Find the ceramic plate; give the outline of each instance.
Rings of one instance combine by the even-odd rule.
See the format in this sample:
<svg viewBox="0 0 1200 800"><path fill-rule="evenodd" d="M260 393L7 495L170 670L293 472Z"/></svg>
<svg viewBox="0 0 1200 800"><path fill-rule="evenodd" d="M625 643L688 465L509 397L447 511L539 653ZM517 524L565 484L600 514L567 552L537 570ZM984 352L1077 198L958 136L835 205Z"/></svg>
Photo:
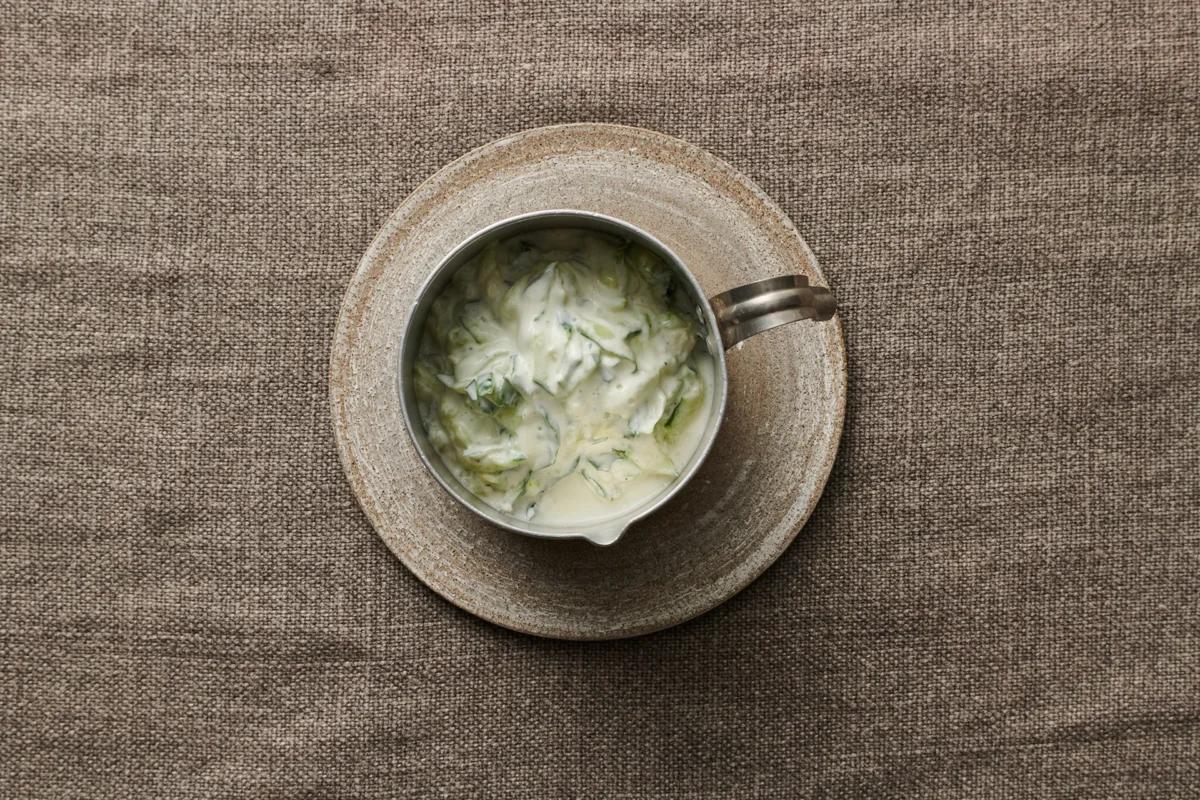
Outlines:
<svg viewBox="0 0 1200 800"><path fill-rule="evenodd" d="M613 125L581 124L534 129L489 144L446 166L414 191L390 217L363 258L344 298L331 353L330 393L335 434L346 475L367 516L388 547L427 586L457 606L496 624L531 634L568 639L602 639L638 635L683 622L723 602L761 574L789 545L816 505L836 455L844 414L846 390L845 348L839 321L791 324L757 335L728 353L729 397L727 416L710 457L692 481L668 506L636 525L613 547L524 537L490 526L455 502L425 470L404 427L395 380L401 332L420 285L446 254L480 228L522 212L569 207L598 212L631 222L664 242L689 266L709 296L772 275L805 273L813 284L828 286L809 248L782 211L751 182L721 160L688 143L650 131Z"/></svg>

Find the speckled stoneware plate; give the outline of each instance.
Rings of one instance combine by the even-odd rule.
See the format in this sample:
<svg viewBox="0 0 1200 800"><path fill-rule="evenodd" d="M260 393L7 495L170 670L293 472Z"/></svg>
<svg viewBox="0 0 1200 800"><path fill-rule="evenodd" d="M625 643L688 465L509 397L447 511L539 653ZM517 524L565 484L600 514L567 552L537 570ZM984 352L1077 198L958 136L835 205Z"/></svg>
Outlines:
<svg viewBox="0 0 1200 800"><path fill-rule="evenodd" d="M347 477L367 516L388 547L425 584L451 602L484 619L528 634L571 639L603 639L638 635L681 623L720 604L759 576L788 546L816 505L836 455L845 410L846 380L845 349L839 322L789 324L753 337L728 353L729 410L711 455L691 482L665 508L637 524L615 545L602 548L580 540L556 541L526 537L491 526L453 500L424 467L404 427L396 381L400 336L416 294L427 276L454 247L493 222L525 212L565 207L598 212L629 221L662 241L687 264L709 296L769 276L799 273L823 287L828 285L808 247L783 212L752 183L721 160L686 142L645 130L597 123L536 128L489 144L446 166L414 191L390 217L363 258L344 298L332 348L330 389L335 435Z"/></svg>

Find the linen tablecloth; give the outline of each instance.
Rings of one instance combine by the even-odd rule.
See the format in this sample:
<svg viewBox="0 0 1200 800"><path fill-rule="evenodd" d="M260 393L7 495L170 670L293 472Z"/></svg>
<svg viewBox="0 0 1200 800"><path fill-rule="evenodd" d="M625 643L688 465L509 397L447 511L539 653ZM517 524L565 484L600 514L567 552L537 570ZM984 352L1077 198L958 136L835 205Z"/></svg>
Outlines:
<svg viewBox="0 0 1200 800"><path fill-rule="evenodd" d="M1200 31L1194 2L1051 4L680 2L575 4L441 1L420 3L5 3L0 10L0 464L0 797L17 798L629 797L1184 797L1200 792ZM846 434L825 497L793 546L759 581L717 610L671 631L617 643L569 644L508 633L457 610L414 580L373 534L343 478L329 426L326 359L342 290L381 222L418 182L464 151L522 128L569 121L624 122L682 137L728 159L781 204L813 247L840 302L851 366Z"/></svg>

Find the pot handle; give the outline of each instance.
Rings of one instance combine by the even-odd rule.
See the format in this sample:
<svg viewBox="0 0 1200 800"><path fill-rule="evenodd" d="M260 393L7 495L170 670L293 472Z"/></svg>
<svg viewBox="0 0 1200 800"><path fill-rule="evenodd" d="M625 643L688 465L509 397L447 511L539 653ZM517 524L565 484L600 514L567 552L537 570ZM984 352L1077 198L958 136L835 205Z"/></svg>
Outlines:
<svg viewBox="0 0 1200 800"><path fill-rule="evenodd" d="M723 345L727 350L747 338L781 325L806 319L821 321L830 320L836 312L836 301L828 288L809 285L807 275L789 275L764 279L740 286L708 298L717 320Z"/></svg>

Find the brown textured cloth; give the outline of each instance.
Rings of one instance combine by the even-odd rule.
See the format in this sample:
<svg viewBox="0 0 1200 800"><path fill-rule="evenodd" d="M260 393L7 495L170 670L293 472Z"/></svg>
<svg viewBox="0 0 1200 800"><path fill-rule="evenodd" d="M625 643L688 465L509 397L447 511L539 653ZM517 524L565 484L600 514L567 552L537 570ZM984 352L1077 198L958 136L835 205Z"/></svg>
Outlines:
<svg viewBox="0 0 1200 800"><path fill-rule="evenodd" d="M185 6L64 4L0 7L0 463L0 796L7 798L241 797L853 797L1196 796L1200 770L1200 57L1196 4L1182 0L1072 13L1060 4L783 6L762 1L712 4L648 2L572 9L547 2ZM822 503L794 546L746 592L693 623L641 639L605 644L552 643L503 631L454 609L420 585L382 546L355 505L334 452L326 398L328 348L343 287L381 221L420 180L463 151L520 128L583 119L635 124L682 136L728 159L778 200L812 244L841 303L850 353L850 407L841 454Z"/></svg>

